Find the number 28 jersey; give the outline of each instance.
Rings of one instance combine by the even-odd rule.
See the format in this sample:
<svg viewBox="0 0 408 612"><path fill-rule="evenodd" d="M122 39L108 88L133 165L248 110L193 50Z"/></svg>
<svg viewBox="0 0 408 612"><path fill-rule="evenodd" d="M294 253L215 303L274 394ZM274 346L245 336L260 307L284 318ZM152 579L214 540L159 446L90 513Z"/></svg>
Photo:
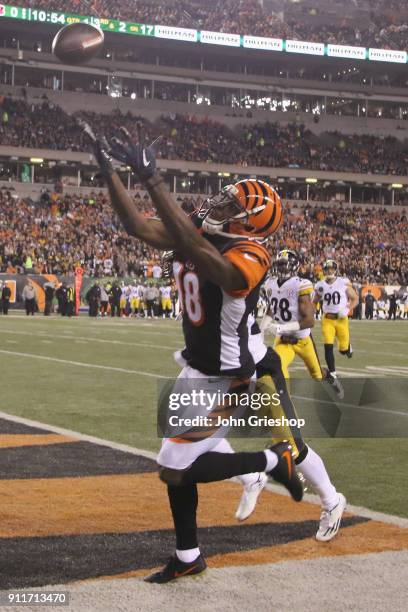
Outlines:
<svg viewBox="0 0 408 612"><path fill-rule="evenodd" d="M347 289L351 284L349 279L345 277L337 277L334 282L329 283L324 279L315 284L315 292L321 301L323 313L337 314L345 311L347 308L348 299L347 294Z"/></svg>
<svg viewBox="0 0 408 612"><path fill-rule="evenodd" d="M251 377L255 370L255 364L249 349L248 317L257 304L260 290L270 266L270 257L264 246L244 238L240 239L227 239L216 236L205 236L222 255L231 261L240 271L247 284L245 289L228 292L207 279L203 273L199 273L194 264L178 253L174 253L173 272L178 287L180 304L183 312L183 327L185 346L182 355L189 365L207 375L223 375L237 377ZM200 232L200 221L197 217L192 219Z"/></svg>
<svg viewBox="0 0 408 612"><path fill-rule="evenodd" d="M313 291L313 285L309 280L300 278L296 276L284 281L280 286L277 278L273 277L268 280L265 285L265 290L268 301L268 307L271 315L277 323L283 323L294 322L299 321L299 310L298 301L300 296L309 295L312 297ZM297 338L304 338L310 335L310 328L306 328L295 332L290 332L290 336L294 336Z"/></svg>

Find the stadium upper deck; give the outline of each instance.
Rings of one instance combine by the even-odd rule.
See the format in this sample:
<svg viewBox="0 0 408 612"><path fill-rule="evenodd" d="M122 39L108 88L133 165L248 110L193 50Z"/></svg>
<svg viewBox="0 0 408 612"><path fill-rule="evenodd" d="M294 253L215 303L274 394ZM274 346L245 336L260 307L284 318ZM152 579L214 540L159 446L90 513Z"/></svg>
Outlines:
<svg viewBox="0 0 408 612"><path fill-rule="evenodd" d="M332 19L339 4L327 1L319 3L318 9L313 2L304 1L295 5L289 1L277 3L273 0L261 3L257 0L225 0L221 4L215 0L208 0L204 3L194 0L119 0L114 3L103 0L94 0L90 2L79 0L18 0L10 4L18 6L65 12L89 14L103 18L113 18L146 24L182 27L190 29L306 41L405 50L408 46L408 10L405 0L395 0L385 3L374 0L342 0L343 16L341 21Z"/></svg>
<svg viewBox="0 0 408 612"><path fill-rule="evenodd" d="M107 33L104 57L82 67L64 66L48 53L53 35L61 23L52 23L52 9L86 14L90 12L86 2L31 2L32 15L36 9L37 21L0 19L1 58L0 75L4 93L29 104L25 112L16 103L1 126L0 158L3 178L50 179L53 174L86 185L94 173L66 115L51 111L44 120L41 97L48 96L53 106L61 106L69 115L88 103L103 117L115 110L130 111L129 124L139 113L154 124L163 114L170 117L164 132L167 138L162 151L162 167L167 170L170 184L174 190L213 191L231 174L254 173L281 181L288 192L296 184L307 198L317 183L305 184L309 179L342 192L340 200L386 203L405 202L406 151L405 130L408 116L406 64L271 52L256 50ZM185 26L189 18L197 28L213 27L210 21L216 14L220 30L224 23L235 23L232 30L258 23L254 16L269 10L267 2L263 10L257 2L226 2L221 20L218 5L213 5L205 18L203 6L193 3L167 2L162 5L153 1L132 3L133 19L145 20L153 14L155 24L169 15L170 22ZM290 18L308 24L309 33L314 23L330 23L330 3L317 16L304 12L303 22L288 4L283 5L285 24ZM353 26L358 38L363 30L359 27L370 8L367 3L359 3ZM113 17L130 18L130 4L116 2ZM197 119L182 125L174 125L174 115L196 115ZM95 2L91 11L107 15L107 4ZM52 118L55 113L60 124L56 132ZM46 19L39 19L40 8L45 6ZM30 163L32 158L44 159L43 165ZM236 22L230 20L233 10L238 16ZM55 154L55 150L67 150L63 156ZM286 126L292 122L297 125L292 131ZM370 10L382 11L373 3ZM192 142L194 146L186 149L186 142ZM53 126L49 134L48 118ZM305 1L298 10L309 6Z"/></svg>

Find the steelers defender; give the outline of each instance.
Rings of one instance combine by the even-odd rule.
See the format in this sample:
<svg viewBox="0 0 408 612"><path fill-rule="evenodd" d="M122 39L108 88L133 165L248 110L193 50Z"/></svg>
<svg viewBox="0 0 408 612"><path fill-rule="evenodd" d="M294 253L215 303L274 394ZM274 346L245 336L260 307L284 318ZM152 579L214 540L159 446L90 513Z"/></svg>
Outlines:
<svg viewBox="0 0 408 612"><path fill-rule="evenodd" d="M338 265L334 260L328 259L323 265L324 279L315 284L315 291L314 304L320 302L323 314L322 321L322 331L326 362L331 377L339 390L339 396L345 396L337 376L334 355L334 340L337 339L338 347L341 354L351 358L353 353L350 338L348 315L358 304L358 297L348 278L338 276Z"/></svg>
<svg viewBox="0 0 408 612"><path fill-rule="evenodd" d="M274 349L280 357L284 376L289 379L289 366L297 355L302 359L313 379L320 380L326 377L321 367L316 349L311 334L311 329L314 325L313 286L309 280L301 278L297 275L300 263L299 257L294 250L286 249L278 253L274 266L276 274L266 282L265 287L268 303L268 311L261 324L261 329L275 335Z"/></svg>

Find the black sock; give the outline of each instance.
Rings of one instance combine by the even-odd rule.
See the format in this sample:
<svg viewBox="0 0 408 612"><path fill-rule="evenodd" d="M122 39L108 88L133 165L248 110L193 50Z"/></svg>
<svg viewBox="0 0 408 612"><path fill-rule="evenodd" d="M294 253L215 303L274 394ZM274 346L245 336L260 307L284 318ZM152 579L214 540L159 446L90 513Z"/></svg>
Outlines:
<svg viewBox="0 0 408 612"><path fill-rule="evenodd" d="M188 550L198 547L196 517L196 513L198 504L198 494L196 484L191 484L184 486L172 486L168 485L168 493L176 534L176 544L177 550Z"/></svg>
<svg viewBox="0 0 408 612"><path fill-rule="evenodd" d="M349 343L348 349L345 351L341 351L339 352L343 355L349 356L351 354L350 345Z"/></svg>
<svg viewBox="0 0 408 612"><path fill-rule="evenodd" d="M229 453L207 452L197 458L183 476L183 484L202 482L211 482L223 480L233 477L254 472L263 472L266 467L266 454L262 451L260 452L242 452L230 454Z"/></svg>
<svg viewBox="0 0 408 612"><path fill-rule="evenodd" d="M328 368L330 372L335 372L335 364L334 355L333 344L324 344L325 358Z"/></svg>

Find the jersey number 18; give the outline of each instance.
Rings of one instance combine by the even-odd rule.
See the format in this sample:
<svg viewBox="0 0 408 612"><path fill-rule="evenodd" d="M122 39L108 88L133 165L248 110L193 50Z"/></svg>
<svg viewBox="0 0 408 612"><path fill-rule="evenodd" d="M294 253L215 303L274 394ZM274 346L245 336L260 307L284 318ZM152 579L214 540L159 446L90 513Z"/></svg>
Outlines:
<svg viewBox="0 0 408 612"><path fill-rule="evenodd" d="M191 271L184 272L184 266L180 265L174 272L175 279L178 287L180 303L183 309L187 314L192 324L198 326L202 324L204 320L204 313L200 293L199 279L196 273Z"/></svg>

